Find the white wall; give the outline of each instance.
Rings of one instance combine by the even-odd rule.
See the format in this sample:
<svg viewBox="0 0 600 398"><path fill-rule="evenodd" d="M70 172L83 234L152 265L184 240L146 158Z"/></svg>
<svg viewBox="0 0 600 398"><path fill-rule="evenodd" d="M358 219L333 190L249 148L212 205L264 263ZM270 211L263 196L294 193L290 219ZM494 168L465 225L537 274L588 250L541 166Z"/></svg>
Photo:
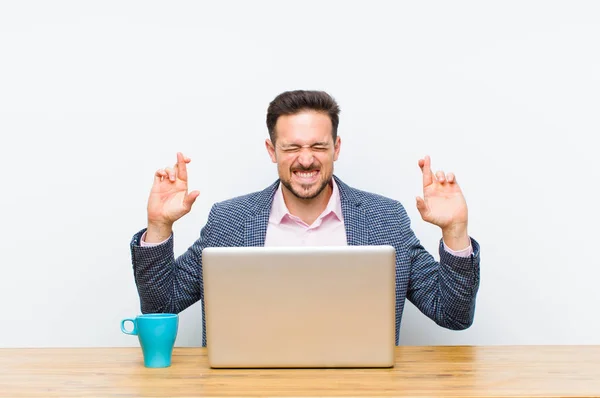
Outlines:
<svg viewBox="0 0 600 398"><path fill-rule="evenodd" d="M180 254L196 239L213 202L266 187L277 176L262 144L267 135L264 118L268 104L281 91L298 88L327 90L340 102L342 150L335 172L351 185L402 200L424 245L437 256L438 229L421 221L413 199L422 191L418 158L430 153L434 168L456 172L470 207L470 233L481 243L481 283L474 326L465 332L444 331L409 305L403 317L402 344L600 344L598 230L597 136L600 131L600 3L592 1L410 2L209 2L101 1L93 2L63 1L0 2L0 160L2 168L0 250L1 346L137 346L136 338L120 334L119 319L140 313L130 260L129 239L145 225L145 205L155 169L172 164L178 150L194 159L189 167L191 187L202 192L192 212L176 225L176 254ZM201 344L200 304L182 312L178 346Z"/></svg>

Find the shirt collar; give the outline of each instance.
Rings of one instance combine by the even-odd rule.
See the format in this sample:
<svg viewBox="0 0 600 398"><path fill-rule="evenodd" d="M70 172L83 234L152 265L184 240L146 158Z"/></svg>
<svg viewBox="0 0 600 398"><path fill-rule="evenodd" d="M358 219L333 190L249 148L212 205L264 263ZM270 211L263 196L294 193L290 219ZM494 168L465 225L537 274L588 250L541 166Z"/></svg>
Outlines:
<svg viewBox="0 0 600 398"><path fill-rule="evenodd" d="M285 217L290 217L292 216L287 207L284 200L282 190L282 185L280 181L278 188L275 193L270 214L269 221L276 224L280 224ZM339 189L334 178L331 179L332 187L332 194L325 209L317 219L317 221L332 213L341 221L342 217L341 201L340 196Z"/></svg>

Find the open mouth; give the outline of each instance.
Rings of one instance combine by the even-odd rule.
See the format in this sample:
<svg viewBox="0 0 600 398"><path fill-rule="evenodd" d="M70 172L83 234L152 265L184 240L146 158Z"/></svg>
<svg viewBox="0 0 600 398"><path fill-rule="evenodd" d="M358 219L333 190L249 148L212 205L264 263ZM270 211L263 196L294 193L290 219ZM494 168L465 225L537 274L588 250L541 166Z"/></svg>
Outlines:
<svg viewBox="0 0 600 398"><path fill-rule="evenodd" d="M297 170L293 172L294 177L299 183L304 184L310 184L317 181L318 178L320 173L320 170L315 170L305 171Z"/></svg>

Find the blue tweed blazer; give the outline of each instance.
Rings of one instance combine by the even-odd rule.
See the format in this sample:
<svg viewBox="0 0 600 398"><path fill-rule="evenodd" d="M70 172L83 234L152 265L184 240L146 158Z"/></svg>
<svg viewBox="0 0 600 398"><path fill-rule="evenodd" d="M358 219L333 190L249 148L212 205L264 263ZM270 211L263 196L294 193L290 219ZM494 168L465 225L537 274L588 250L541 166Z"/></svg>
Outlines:
<svg viewBox="0 0 600 398"><path fill-rule="evenodd" d="M397 201L382 196L351 188L334 175L339 189L348 245L392 245L396 251L396 344L399 345L399 330L406 297L424 314L441 326L450 329L459 330L468 328L473 322L477 291L479 287L479 244L471 238L474 253L468 258L456 257L445 251L440 238L439 263L424 249L410 227L410 221L403 206ZM203 298L202 261L202 250L207 247L264 246L271 206L279 180L264 190L213 204L206 225L201 229L199 238L179 257L175 258L173 248L173 236L160 245L149 247L139 246L144 229L135 234L130 243L134 277L140 299L142 313L180 312ZM206 346L204 304L202 300L203 328L202 346Z"/></svg>

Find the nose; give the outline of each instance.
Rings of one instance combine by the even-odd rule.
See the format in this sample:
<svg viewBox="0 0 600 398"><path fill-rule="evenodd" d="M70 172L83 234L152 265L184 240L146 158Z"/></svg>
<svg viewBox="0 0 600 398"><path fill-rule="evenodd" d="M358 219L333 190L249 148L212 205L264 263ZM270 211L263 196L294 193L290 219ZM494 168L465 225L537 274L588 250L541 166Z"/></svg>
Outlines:
<svg viewBox="0 0 600 398"><path fill-rule="evenodd" d="M299 162L301 166L306 168L312 165L314 158L312 151L309 149L307 150L302 150L299 156L298 157L298 162Z"/></svg>

